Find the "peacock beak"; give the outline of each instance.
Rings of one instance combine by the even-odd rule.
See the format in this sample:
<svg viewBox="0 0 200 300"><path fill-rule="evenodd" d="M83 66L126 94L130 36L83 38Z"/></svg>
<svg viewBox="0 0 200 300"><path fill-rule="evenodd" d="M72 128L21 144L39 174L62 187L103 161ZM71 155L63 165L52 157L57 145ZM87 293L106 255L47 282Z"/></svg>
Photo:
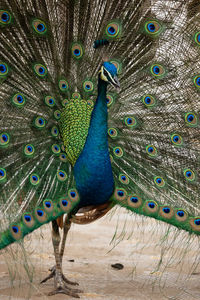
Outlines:
<svg viewBox="0 0 200 300"><path fill-rule="evenodd" d="M119 89L120 87L120 83L116 75L113 79L113 81L111 82L115 88Z"/></svg>

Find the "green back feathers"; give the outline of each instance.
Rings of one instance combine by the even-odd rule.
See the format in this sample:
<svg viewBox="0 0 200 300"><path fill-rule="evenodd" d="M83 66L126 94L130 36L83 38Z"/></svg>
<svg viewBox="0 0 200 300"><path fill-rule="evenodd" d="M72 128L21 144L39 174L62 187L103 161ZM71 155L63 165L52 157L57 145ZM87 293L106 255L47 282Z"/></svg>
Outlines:
<svg viewBox="0 0 200 300"><path fill-rule="evenodd" d="M93 108L93 102L89 100L88 101L84 100L77 99L73 99L68 102L65 106L61 114L61 117L59 123L60 131L63 141L66 154L69 161L73 166L81 153L85 144L90 124L91 115Z"/></svg>

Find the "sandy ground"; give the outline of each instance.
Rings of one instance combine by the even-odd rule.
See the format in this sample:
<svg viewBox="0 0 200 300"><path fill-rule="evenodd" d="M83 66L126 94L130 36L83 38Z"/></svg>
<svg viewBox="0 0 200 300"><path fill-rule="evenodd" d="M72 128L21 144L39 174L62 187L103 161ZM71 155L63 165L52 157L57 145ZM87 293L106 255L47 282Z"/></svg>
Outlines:
<svg viewBox="0 0 200 300"><path fill-rule="evenodd" d="M80 286L84 293L80 294L80 299L109 300L140 300L153 299L151 300L174 299L189 300L200 299L200 267L195 265L199 260L199 244L196 238L188 239L187 233L176 236L173 227L167 238L165 234L167 226L150 219L130 216L121 208L113 216L108 215L89 225L73 225L68 237L63 264L64 273L71 280L78 281ZM49 223L26 238L24 244L26 251L26 255L17 244L0 253L0 300L21 300L27 299L36 300L40 299L63 300L73 298L61 294L49 297L46 294L53 289L53 279L42 285L38 284L48 273L48 269L54 265L54 259L50 233ZM116 270L110 266L116 263L121 263L125 267L121 270ZM159 269L157 267L162 256L162 262Z"/></svg>

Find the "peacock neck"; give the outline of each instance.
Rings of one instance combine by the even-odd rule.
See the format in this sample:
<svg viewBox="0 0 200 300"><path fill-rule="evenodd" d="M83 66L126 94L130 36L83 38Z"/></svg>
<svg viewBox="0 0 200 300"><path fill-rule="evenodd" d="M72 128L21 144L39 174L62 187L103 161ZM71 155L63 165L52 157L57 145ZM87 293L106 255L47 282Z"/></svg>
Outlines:
<svg viewBox="0 0 200 300"><path fill-rule="evenodd" d="M87 143L91 143L92 148L94 146L98 149L99 147L99 150L104 150L108 149L107 127L107 105L106 101L107 83L99 78L98 81L98 94L94 109L91 118L90 126L88 134ZM94 145L94 138L96 142Z"/></svg>
<svg viewBox="0 0 200 300"><path fill-rule="evenodd" d="M107 121L107 104L106 99L107 83L98 78L98 96L92 114L88 134L84 148L81 154L77 160L74 168L74 172L76 183L77 188L81 199L80 206L93 205L100 204L104 203L108 201L113 192L114 187L114 183L108 148Z"/></svg>

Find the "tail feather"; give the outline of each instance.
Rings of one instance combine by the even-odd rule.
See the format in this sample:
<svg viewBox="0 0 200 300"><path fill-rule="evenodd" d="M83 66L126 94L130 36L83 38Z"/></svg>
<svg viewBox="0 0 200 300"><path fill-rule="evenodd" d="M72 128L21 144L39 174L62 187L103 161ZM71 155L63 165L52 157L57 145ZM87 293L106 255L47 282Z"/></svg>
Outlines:
<svg viewBox="0 0 200 300"><path fill-rule="evenodd" d="M72 168L67 161L60 135L58 123L62 109L69 100L83 98L94 102L97 96L96 79L102 60L109 60L117 67L122 88L118 94L109 88L107 96L109 119L108 137L114 177L117 188L112 199L116 203L126 207L132 211L164 221L181 229L199 234L200 218L194 216L199 214L199 106L198 102L200 81L198 57L200 42L198 2L193 0L187 3L172 1L106 1L92 0L70 1L34 0L29 2L2 0L0 8L0 17L4 11L4 19L0 21L0 78L1 88L0 119L1 123L0 140L0 156L1 208L2 214L1 231L9 227L8 231L1 234L0 248L30 232L44 223L57 218L66 212L72 212L79 199L75 192L75 202L70 202L68 192L75 186ZM93 48L93 43L99 40L108 40L106 47ZM116 28L117 34L114 38L109 30L110 25ZM67 200L66 207L61 203L62 199ZM50 207L44 206L47 199ZM73 204L69 209L68 202ZM29 215L26 221L24 214Z"/></svg>

